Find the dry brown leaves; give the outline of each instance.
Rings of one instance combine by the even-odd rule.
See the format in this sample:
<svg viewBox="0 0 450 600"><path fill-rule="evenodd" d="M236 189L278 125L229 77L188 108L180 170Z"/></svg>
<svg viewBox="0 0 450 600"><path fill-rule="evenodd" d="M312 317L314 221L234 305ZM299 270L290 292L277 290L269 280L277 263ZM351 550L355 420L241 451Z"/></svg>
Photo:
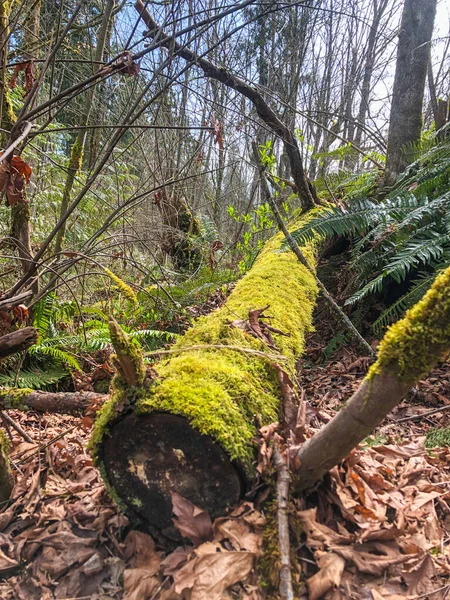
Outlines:
<svg viewBox="0 0 450 600"><path fill-rule="evenodd" d="M37 443L28 445L14 434L11 457L16 465L17 484L10 504L0 511L0 598L6 600L89 598L137 600L217 600L225 599L262 600L267 597L256 568L261 555L265 515L244 502L229 515L211 522L208 515L179 496L174 498L174 523L195 545L181 545L167 555L146 531L134 527L109 499L102 481L85 448L91 430L80 419L53 415L39 416L32 413L12 413ZM291 518L302 531L300 544L295 547L294 577L301 600L368 600L442 598L449 592L450 492L450 453L449 449L426 453L421 435L430 424L409 423L402 426L388 420L382 430L389 442L355 450L307 500L293 502ZM310 435L330 418L362 377L365 366L349 353L325 368L319 366L303 374L307 398L314 400L315 407L305 401L296 425L296 442ZM268 468L278 423L262 430L259 472ZM450 370L442 365L419 389L443 391L449 380ZM424 410L419 405L400 406L398 413ZM432 415L438 424L449 417ZM308 381L320 380L315 388ZM326 389L325 399L318 391Z"/></svg>
<svg viewBox="0 0 450 600"><path fill-rule="evenodd" d="M443 451L440 456L429 456L420 441L406 445L382 445L354 451L341 467L334 468L330 475L330 482L320 488L318 507L296 511L306 536L304 551L309 550L319 570L313 573L308 563L304 563L302 572L305 577L310 600L355 598L364 599L424 597L443 587L450 574L450 552L448 548L448 526L450 522L449 485L442 485L442 477L449 479L449 455Z"/></svg>
<svg viewBox="0 0 450 600"><path fill-rule="evenodd" d="M20 202L24 202L25 200L24 193L25 185L29 183L31 177L32 171L31 167L19 156L13 156L11 163L6 158L0 165L0 192L5 191L9 206L13 206Z"/></svg>

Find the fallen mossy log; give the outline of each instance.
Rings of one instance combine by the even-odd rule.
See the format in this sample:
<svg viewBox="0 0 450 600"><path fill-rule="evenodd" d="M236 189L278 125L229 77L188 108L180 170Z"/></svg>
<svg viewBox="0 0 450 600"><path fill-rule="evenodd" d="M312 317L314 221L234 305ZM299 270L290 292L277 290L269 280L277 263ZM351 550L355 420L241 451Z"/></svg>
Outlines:
<svg viewBox="0 0 450 600"><path fill-rule="evenodd" d="M117 353L116 367L118 372L113 381L111 399L99 413L91 442L96 462L113 497L152 524L162 529L172 526L171 492L176 492L215 517L223 513L243 496L255 474L256 439L259 427L279 420L286 421L296 415L287 401L288 376L294 373L296 360L304 351L305 334L311 330L317 287L314 275L290 252L278 253L283 237L279 233L267 243L249 273L239 281L223 307L198 321L173 347L174 353L154 366L151 376L146 374L139 350L115 324L111 324L112 341ZM316 261L317 241L301 248L313 268ZM292 225L297 227L317 211L312 211ZM269 317L264 321L262 307L267 307Z"/></svg>

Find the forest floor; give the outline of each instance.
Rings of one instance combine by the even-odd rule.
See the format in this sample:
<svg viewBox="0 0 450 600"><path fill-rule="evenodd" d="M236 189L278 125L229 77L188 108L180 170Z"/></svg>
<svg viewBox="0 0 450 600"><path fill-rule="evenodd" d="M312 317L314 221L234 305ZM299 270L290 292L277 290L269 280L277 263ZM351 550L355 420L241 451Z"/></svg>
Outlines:
<svg viewBox="0 0 450 600"><path fill-rule="evenodd" d="M92 425L89 418L10 412L34 442L30 443L12 431L11 457L17 482L10 502L0 513L0 598L6 600L58 599L195 600L235 599L260 600L269 597L278 576L276 534L266 536L267 553L263 558L263 532L275 528L266 487L252 503L245 501L229 515L213 522L191 506L179 506L178 529L193 542L166 553L141 526L135 525L112 503L86 449ZM293 560L292 570L298 598L303 600L330 599L380 600L401 598L428 599L450 598L450 451L448 447L425 448L425 438L431 429L450 427L450 363L441 364L419 385L415 397L397 407L372 436L359 446L341 466L334 468L322 485L306 499L291 501ZM324 363L324 327L310 337L307 353L300 366L302 387L307 404L305 425L307 437L330 419L357 387L366 370L367 362L353 347L345 346ZM421 415L437 407L441 411L427 416Z"/></svg>

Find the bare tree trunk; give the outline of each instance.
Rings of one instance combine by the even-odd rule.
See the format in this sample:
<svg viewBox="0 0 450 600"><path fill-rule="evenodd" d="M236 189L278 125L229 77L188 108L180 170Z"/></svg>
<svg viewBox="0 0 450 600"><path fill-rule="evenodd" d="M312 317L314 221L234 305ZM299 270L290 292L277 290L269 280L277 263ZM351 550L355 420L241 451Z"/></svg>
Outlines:
<svg viewBox="0 0 450 600"><path fill-rule="evenodd" d="M9 2L2 0L0 3L0 88L0 128L8 132L0 131L0 135L1 145L4 146L9 138L9 134L15 121L15 117L8 91L8 84L6 80L6 70L8 47L10 6Z"/></svg>
<svg viewBox="0 0 450 600"><path fill-rule="evenodd" d="M21 259L22 271L25 275L30 266L30 258L32 257L31 236L31 210L29 202L24 194L23 199L18 201L15 205L11 207L11 236L14 240L17 247L18 254ZM38 46L40 30L40 16L41 2L37 0L34 4L31 12L24 26L24 31L23 54L24 60L29 62L29 68L33 69L33 57L34 53L33 48ZM33 287L34 291L38 292L38 280L36 280Z"/></svg>
<svg viewBox="0 0 450 600"><path fill-rule="evenodd" d="M80 129L75 141L72 146L67 176L60 209L60 216L64 215L68 208L75 178L82 164L87 134L87 129ZM96 50L94 58L93 69L94 74L99 70L103 55L108 29L114 6L114 0L108 0L106 5L100 30L98 37ZM83 115L80 120L80 125L85 126L88 124L95 97L95 87L88 92L84 107ZM54 253L57 254L61 251L66 229L66 223L64 223L59 230L55 237L55 244Z"/></svg>
<svg viewBox="0 0 450 600"><path fill-rule="evenodd" d="M421 134L422 120L422 110L427 68L436 10L437 0L405 0L398 45L395 77L388 137L388 144L386 161L385 184L390 185L394 184L399 174L404 170L408 163L408 157L405 150L406 145L418 142Z"/></svg>

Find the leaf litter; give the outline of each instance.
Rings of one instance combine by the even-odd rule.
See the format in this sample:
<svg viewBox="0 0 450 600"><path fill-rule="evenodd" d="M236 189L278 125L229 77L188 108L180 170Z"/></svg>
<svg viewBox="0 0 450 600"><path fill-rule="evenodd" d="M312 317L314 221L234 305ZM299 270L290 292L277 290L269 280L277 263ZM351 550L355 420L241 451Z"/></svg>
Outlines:
<svg viewBox="0 0 450 600"><path fill-rule="evenodd" d="M76 598L140 600L203 600L226 599L259 600L276 596L260 569L264 552L263 536L268 520L267 488L262 487L254 503L244 501L228 515L214 520L181 496L174 495L174 521L186 543L168 551L157 544L143 524L132 523L110 500L101 478L85 448L90 434L90 423L79 417L10 412L36 442L27 444L13 431L10 454L17 482L10 502L0 511L0 598L6 600L63 599ZM436 413L431 419L397 423L398 418L420 413L441 401L450 384L450 369L443 363L418 388L419 397L426 405L408 401L399 406L372 436L352 452L309 497L291 500L291 520L300 532L300 543L292 547L293 576L299 600L364 600L450 598L450 448L425 449L425 435L432 426L447 426L450 413ZM367 366L347 349L326 365L305 361L302 367L302 394L307 400L297 429L301 439L309 437L328 421L357 386ZM276 424L261 430L259 472L270 468L272 441L278 434Z"/></svg>

